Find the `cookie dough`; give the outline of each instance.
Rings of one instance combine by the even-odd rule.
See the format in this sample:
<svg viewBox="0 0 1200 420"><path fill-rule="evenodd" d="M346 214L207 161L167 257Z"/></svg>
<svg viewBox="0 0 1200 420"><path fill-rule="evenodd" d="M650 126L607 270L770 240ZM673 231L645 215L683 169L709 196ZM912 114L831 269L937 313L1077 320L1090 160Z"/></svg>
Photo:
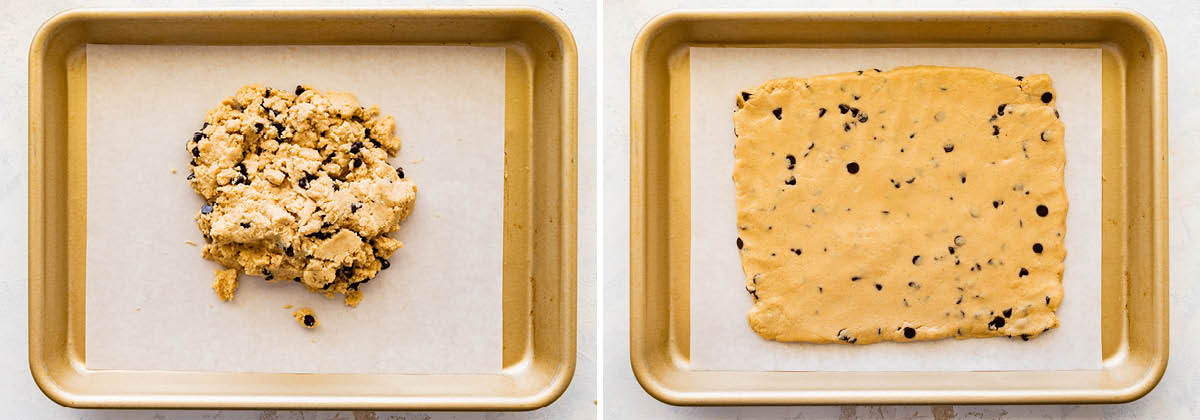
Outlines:
<svg viewBox="0 0 1200 420"><path fill-rule="evenodd" d="M306 328L314 328L319 325L319 323L313 311L309 308L303 308L293 312L293 316L300 325Z"/></svg>
<svg viewBox="0 0 1200 420"><path fill-rule="evenodd" d="M321 92L308 86L299 86L292 92L248 84L207 113L203 126L185 144L192 172L187 181L205 201L194 218L206 241L201 255L236 272L232 281L226 271L219 272L214 288L225 301L232 298L238 272L276 282L290 281L327 296L343 295L345 304L355 307L362 299L361 287L390 265L388 259L403 243L389 237L413 209L417 186L405 177L403 170L386 162L400 150L392 116L381 116L377 107L362 107L351 93L331 91Z"/></svg>
<svg viewBox="0 0 1200 420"><path fill-rule="evenodd" d="M879 342L1005 336L1028 340L1059 324L1055 313L1063 297L1064 235L1068 204L1064 186L1064 126L1054 108L1055 95L1048 75L1012 77L980 69L919 66L886 71L870 70L801 79L777 79L737 95L734 117L736 141L733 179L736 187L738 246L752 306L748 314L749 325L763 338L780 341L864 344Z"/></svg>

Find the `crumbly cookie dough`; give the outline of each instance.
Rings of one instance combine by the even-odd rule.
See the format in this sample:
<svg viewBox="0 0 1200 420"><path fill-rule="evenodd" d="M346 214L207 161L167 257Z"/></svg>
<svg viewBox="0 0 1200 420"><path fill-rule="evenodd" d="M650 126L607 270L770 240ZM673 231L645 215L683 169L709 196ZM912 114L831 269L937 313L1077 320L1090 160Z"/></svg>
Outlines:
<svg viewBox="0 0 1200 420"><path fill-rule="evenodd" d="M318 326L319 322L315 316L314 312L309 308L303 308L293 312L293 316L300 325L306 328L314 328Z"/></svg>
<svg viewBox="0 0 1200 420"><path fill-rule="evenodd" d="M1059 325L1055 313L1062 299L1065 221L1068 204L1064 186L1064 127L1054 107L1055 94L1047 75L1014 78L980 69L919 66L886 71L870 70L803 79L777 79L738 95L735 115L735 179L739 248L752 308L748 314L749 325L763 338L780 341L864 344L879 342L1001 336L1029 339Z"/></svg>
<svg viewBox="0 0 1200 420"><path fill-rule="evenodd" d="M403 243L389 237L412 210L417 186L405 177L402 168L390 166L387 159L399 152L400 140L395 136L392 116L381 116L377 107L364 108L350 93L330 91L322 93L307 86L297 86L294 93L250 84L209 112L202 127L186 144L192 172L187 179L193 189L206 200L194 218L206 241L201 255L235 271L232 288L213 285L223 300L230 300L236 285L236 272L273 281L292 281L331 298L340 293L347 305L354 306L362 300L361 286L373 279L378 271L390 267L388 259ZM217 281L227 285L228 272L218 272Z"/></svg>

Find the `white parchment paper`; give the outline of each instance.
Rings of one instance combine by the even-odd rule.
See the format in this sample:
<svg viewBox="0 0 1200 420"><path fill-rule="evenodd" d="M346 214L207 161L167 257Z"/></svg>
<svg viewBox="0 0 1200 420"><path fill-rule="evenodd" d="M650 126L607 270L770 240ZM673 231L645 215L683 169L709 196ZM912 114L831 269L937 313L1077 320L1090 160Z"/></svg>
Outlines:
<svg viewBox="0 0 1200 420"><path fill-rule="evenodd" d="M86 364L90 369L126 369L330 373L498 373L501 367L502 300L501 293L505 58L502 48L385 46L170 46L87 45L87 145ZM249 82L292 91L297 84L354 93L365 106L377 104L384 115L393 115L403 144L399 157L393 159L419 187L414 211L393 236L407 244L391 258L391 267L362 288L366 299L355 309L288 283L268 283L257 277L243 277L234 301L223 304L209 288L218 265L202 259L200 249L185 242L205 243L192 218L203 203L186 182L190 157L183 147L211 108ZM312 307L321 323L315 330L301 328L290 314L299 307Z"/></svg>
<svg viewBox="0 0 1200 420"><path fill-rule="evenodd" d="M1101 195L1101 54L1099 49L1032 48L856 49L697 48L691 48L691 369L701 370L916 371L1012 370L1064 370L1099 369L1101 361L1100 319ZM971 66L1013 75L1050 74L1057 94L1057 107L1066 126L1066 190L1070 204L1067 218L1064 299L1057 313L1061 326L1027 342L997 338L905 343L883 343L861 346L775 342L762 339L748 326L747 315L753 301L744 291L745 279L737 249L735 189L732 180L734 138L732 116L735 95L773 78L813 76L873 68L887 69L907 65Z"/></svg>

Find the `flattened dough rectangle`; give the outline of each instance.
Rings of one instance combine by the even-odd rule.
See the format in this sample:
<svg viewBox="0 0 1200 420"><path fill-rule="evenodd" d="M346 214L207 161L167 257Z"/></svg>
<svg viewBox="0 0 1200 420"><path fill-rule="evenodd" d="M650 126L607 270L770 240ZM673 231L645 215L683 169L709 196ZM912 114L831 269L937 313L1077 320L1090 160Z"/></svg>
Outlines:
<svg viewBox="0 0 1200 420"><path fill-rule="evenodd" d="M866 343L999 336L1030 338L1058 325L1055 312L1061 300L1067 201L1064 186L1063 125L1054 109L1054 95L1048 75L1028 76L1020 79L980 69L918 66L884 72L872 70L801 79L777 79L738 95L739 110L735 114L734 183L737 193L739 247L748 290L755 302L749 314L750 326L762 337L782 341Z"/></svg>

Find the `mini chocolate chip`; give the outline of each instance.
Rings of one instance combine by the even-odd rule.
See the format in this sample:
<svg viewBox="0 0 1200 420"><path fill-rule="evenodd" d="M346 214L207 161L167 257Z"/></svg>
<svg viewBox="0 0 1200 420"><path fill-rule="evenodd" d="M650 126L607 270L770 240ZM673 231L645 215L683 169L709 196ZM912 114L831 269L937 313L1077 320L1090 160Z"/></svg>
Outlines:
<svg viewBox="0 0 1200 420"><path fill-rule="evenodd" d="M751 97L752 96L751 94L746 92L742 92L741 94L743 99L743 101L748 101Z"/></svg>
<svg viewBox="0 0 1200 420"><path fill-rule="evenodd" d="M1053 99L1053 94L1049 92L1046 92L1041 95L1041 99L1043 103L1050 103Z"/></svg>
<svg viewBox="0 0 1200 420"><path fill-rule="evenodd" d="M777 108L772 111L777 120L781 120L782 118L782 108Z"/></svg>
<svg viewBox="0 0 1200 420"><path fill-rule="evenodd" d="M838 107L841 114L845 114L850 111L850 107L844 104L839 104Z"/></svg>
<svg viewBox="0 0 1200 420"><path fill-rule="evenodd" d="M382 258L378 258L378 260L381 265L381 269L384 270L390 268L390 262L386 259Z"/></svg>
<svg viewBox="0 0 1200 420"><path fill-rule="evenodd" d="M857 117L859 113L859 109L852 107L849 109L852 116L853 117Z"/></svg>
<svg viewBox="0 0 1200 420"><path fill-rule="evenodd" d="M1032 249L1035 253L1040 254L1043 252L1043 245L1039 243L1035 243L1034 245L1033 243Z"/></svg>
<svg viewBox="0 0 1200 420"><path fill-rule="evenodd" d="M788 165L787 169L791 170L794 169L795 164L796 160L794 156L790 154L784 156L788 163Z"/></svg>
<svg viewBox="0 0 1200 420"><path fill-rule="evenodd" d="M404 179L405 177L405 175L402 168L398 167L397 166L396 171L397 175L399 179Z"/></svg>
<svg viewBox="0 0 1200 420"><path fill-rule="evenodd" d="M1044 217L1048 215L1048 208L1044 205L1038 205L1036 209L1036 214L1041 217Z"/></svg>
<svg viewBox="0 0 1200 420"><path fill-rule="evenodd" d="M998 106L998 110L997 114L1001 116L1005 115L1004 114L1004 111L1006 107L1006 104L1002 104Z"/></svg>
<svg viewBox="0 0 1200 420"><path fill-rule="evenodd" d="M208 122L204 122L201 129L202 130L206 129L210 124Z"/></svg>
<svg viewBox="0 0 1200 420"><path fill-rule="evenodd" d="M373 139L369 141L373 146L374 147L378 148L382 147L381 143Z"/></svg>
<svg viewBox="0 0 1200 420"><path fill-rule="evenodd" d="M964 175L960 175L961 183L965 184L966 182L966 178L965 173Z"/></svg>
<svg viewBox="0 0 1200 420"><path fill-rule="evenodd" d="M858 173L860 168L859 166L860 165L855 162L851 162L846 165L847 170L850 174L854 174Z"/></svg>
<svg viewBox="0 0 1200 420"><path fill-rule="evenodd" d="M301 282L301 278L299 277L295 277L294 276L293 281L299 283Z"/></svg>
<svg viewBox="0 0 1200 420"><path fill-rule="evenodd" d="M1010 318L1012 314L1012 308L1009 308L1002 311L1003 316L1006 318Z"/></svg>
<svg viewBox="0 0 1200 420"><path fill-rule="evenodd" d="M347 288L349 289L347 290L353 290L357 291L360 283L356 282L355 283L351 283Z"/></svg>
<svg viewBox="0 0 1200 420"><path fill-rule="evenodd" d="M866 113L862 113L859 117L858 121L861 123L866 123L868 120L868 116Z"/></svg>
<svg viewBox="0 0 1200 420"><path fill-rule="evenodd" d="M1042 133L1041 131L1040 137L1042 141L1047 142L1048 140L1046 137L1046 133L1044 130Z"/></svg>
<svg viewBox="0 0 1200 420"><path fill-rule="evenodd" d="M1045 302L1047 305L1050 304L1051 300L1052 299L1048 296L1045 297Z"/></svg>
<svg viewBox="0 0 1200 420"><path fill-rule="evenodd" d="M860 99L860 96L858 95L852 95L853 99L854 100L856 101Z"/></svg>
<svg viewBox="0 0 1200 420"><path fill-rule="evenodd" d="M826 111L826 109L824 108L819 108L818 115L819 118L823 117L825 115Z"/></svg>
<svg viewBox="0 0 1200 420"><path fill-rule="evenodd" d="M191 174L190 172L186 179L189 180L189 181L194 179L195 177L195 175L193 171Z"/></svg>
<svg viewBox="0 0 1200 420"><path fill-rule="evenodd" d="M908 282L908 286L911 287L916 287L916 284L917 283L909 281L911 282Z"/></svg>
<svg viewBox="0 0 1200 420"><path fill-rule="evenodd" d="M290 257L295 255L294 254L294 249L292 245L288 245L284 250L286 255Z"/></svg>
<svg viewBox="0 0 1200 420"><path fill-rule="evenodd" d="M955 248L951 246L952 247L948 247L949 254L954 255L956 250Z"/></svg>
<svg viewBox="0 0 1200 420"><path fill-rule="evenodd" d="M849 123L844 123L844 127L843 127L845 132L846 132L850 131L851 127L850 127Z"/></svg>
<svg viewBox="0 0 1200 420"><path fill-rule="evenodd" d="M360 203L351 203L351 206L350 206L352 213L354 213L362 207L362 204Z"/></svg>
<svg viewBox="0 0 1200 420"><path fill-rule="evenodd" d="M239 225L244 228L249 228L251 226L250 223L246 222L243 222Z"/></svg>
<svg viewBox="0 0 1200 420"><path fill-rule="evenodd" d="M916 330L910 327L905 327L903 331L905 338L911 339L915 337L916 333Z"/></svg>
<svg viewBox="0 0 1200 420"><path fill-rule="evenodd" d="M743 249L744 243L743 241L739 236L736 241L737 248L740 250L741 249Z"/></svg>
<svg viewBox="0 0 1200 420"><path fill-rule="evenodd" d="M853 283L853 281L857 281L861 279L861 277L859 276L854 276L850 279Z"/></svg>
<svg viewBox="0 0 1200 420"><path fill-rule="evenodd" d="M308 181L307 177L304 177L299 179L297 183L300 188L308 188Z"/></svg>
<svg viewBox="0 0 1200 420"><path fill-rule="evenodd" d="M877 283L874 285L877 290L877 291L881 291L883 287L881 284Z"/></svg>
<svg viewBox="0 0 1200 420"><path fill-rule="evenodd" d="M314 326L316 321L314 317L310 314L305 314L303 318L303 322L306 327L312 327Z"/></svg>
<svg viewBox="0 0 1200 420"><path fill-rule="evenodd" d="M204 204L201 208L201 209L202 214L209 214L211 213L213 209L211 205L209 204Z"/></svg>
<svg viewBox="0 0 1200 420"><path fill-rule="evenodd" d="M297 85L295 91L295 93L297 96L301 94L306 90L303 86L299 85Z"/></svg>
<svg viewBox="0 0 1200 420"><path fill-rule="evenodd" d="M322 290L327 290L331 287L334 282L329 282L322 286Z"/></svg>
<svg viewBox="0 0 1200 420"><path fill-rule="evenodd" d="M802 255L802 249L798 248L794 248L790 250L797 255Z"/></svg>
<svg viewBox="0 0 1200 420"><path fill-rule="evenodd" d="M1020 338L1024 341L1028 341L1030 337L1029 334L1020 334Z"/></svg>
<svg viewBox="0 0 1200 420"><path fill-rule="evenodd" d="M993 130L993 136L998 136L1000 131L999 132L999 127L995 125L992 126Z"/></svg>
<svg viewBox="0 0 1200 420"><path fill-rule="evenodd" d="M794 185L796 184L796 180L794 176L790 176L785 182L786 185Z"/></svg>
<svg viewBox="0 0 1200 420"><path fill-rule="evenodd" d="M199 131L195 132L193 136L192 141L197 142L203 139L205 135L202 132Z"/></svg>
<svg viewBox="0 0 1200 420"><path fill-rule="evenodd" d="M993 201L992 204L994 208L998 208L1001 203L1000 201Z"/></svg>
<svg viewBox="0 0 1200 420"><path fill-rule="evenodd" d="M199 147L193 147L191 150L191 155L192 153L193 157L198 157L200 156L200 152L198 148Z"/></svg>
<svg viewBox="0 0 1200 420"><path fill-rule="evenodd" d="M1021 268L1019 272L1019 277L1023 277L1028 275L1029 273L1027 269L1025 268Z"/></svg>
<svg viewBox="0 0 1200 420"><path fill-rule="evenodd" d="M264 127L265 126L261 123L255 123L255 131L256 133L261 132Z"/></svg>
<svg viewBox="0 0 1200 420"><path fill-rule="evenodd" d="M946 153L949 153L953 151L954 149L954 145L952 144L945 144L943 148Z"/></svg>
<svg viewBox="0 0 1200 420"><path fill-rule="evenodd" d="M921 259L920 255L916 255L912 257L912 261L911 259L913 265L919 265Z"/></svg>
<svg viewBox="0 0 1200 420"><path fill-rule="evenodd" d="M362 161L358 158L354 158L351 162L351 167L352 169L356 169L362 165Z"/></svg>
<svg viewBox="0 0 1200 420"><path fill-rule="evenodd" d="M364 138L370 138L371 133L371 129L369 128L365 128L364 131Z"/></svg>
<svg viewBox="0 0 1200 420"><path fill-rule="evenodd" d="M1023 76L1016 76L1015 79L1019 81L1022 81L1024 79Z"/></svg>
<svg viewBox="0 0 1200 420"><path fill-rule="evenodd" d="M1003 327L1005 324L1005 318L997 316L992 321L988 323L989 330L996 330Z"/></svg>
<svg viewBox="0 0 1200 420"><path fill-rule="evenodd" d="M275 129L276 127L278 137L282 137L285 130L285 127L280 123L276 122L272 122L271 124Z"/></svg>

